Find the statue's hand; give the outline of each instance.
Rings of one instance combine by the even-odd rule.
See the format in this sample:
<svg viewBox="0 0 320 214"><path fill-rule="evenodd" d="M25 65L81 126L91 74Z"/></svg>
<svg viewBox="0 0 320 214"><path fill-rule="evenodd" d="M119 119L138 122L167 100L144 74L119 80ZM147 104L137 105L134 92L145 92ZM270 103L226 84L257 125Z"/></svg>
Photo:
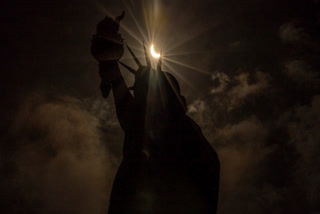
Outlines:
<svg viewBox="0 0 320 214"><path fill-rule="evenodd" d="M97 33L93 36L91 48L91 52L94 58L100 62L111 61L118 61L122 56L124 51L123 44L123 40L120 33L118 33L120 21L124 16L124 11L121 15L114 20L108 16L97 24Z"/></svg>

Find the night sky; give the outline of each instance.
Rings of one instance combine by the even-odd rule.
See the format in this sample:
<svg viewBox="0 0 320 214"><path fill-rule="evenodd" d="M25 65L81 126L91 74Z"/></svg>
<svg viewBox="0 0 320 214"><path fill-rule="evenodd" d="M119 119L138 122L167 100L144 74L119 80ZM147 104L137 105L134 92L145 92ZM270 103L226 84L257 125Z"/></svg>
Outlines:
<svg viewBox="0 0 320 214"><path fill-rule="evenodd" d="M0 206L0 213L87 213L106 213L113 179L122 157L123 133L117 121L112 95L105 100L101 95L99 88L98 64L90 54L91 39L96 29L96 24L107 15L116 17L124 10L126 14L120 32L125 40L139 56L143 56L141 41L145 40L147 44L154 43L156 51L164 50L164 70L172 73L178 80L188 104L188 115L198 123L208 140L218 153L221 163L221 177L218 214L275 213L293 213L320 214L320 26L320 0L247 0L243 1L229 0L152 0L102 1L98 0L34 1L1 1L0 18L0 82ZM133 77L129 72L121 70L129 86L133 85ZM122 62L135 66L126 49Z"/></svg>

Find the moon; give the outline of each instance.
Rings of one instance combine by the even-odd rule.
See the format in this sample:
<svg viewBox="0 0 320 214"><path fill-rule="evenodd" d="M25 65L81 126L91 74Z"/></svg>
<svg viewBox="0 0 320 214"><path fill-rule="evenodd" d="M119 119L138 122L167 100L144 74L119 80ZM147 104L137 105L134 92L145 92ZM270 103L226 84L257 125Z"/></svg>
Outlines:
<svg viewBox="0 0 320 214"><path fill-rule="evenodd" d="M154 50L154 45L152 44L150 49L151 55L155 58L159 58L160 56L160 54L156 53Z"/></svg>

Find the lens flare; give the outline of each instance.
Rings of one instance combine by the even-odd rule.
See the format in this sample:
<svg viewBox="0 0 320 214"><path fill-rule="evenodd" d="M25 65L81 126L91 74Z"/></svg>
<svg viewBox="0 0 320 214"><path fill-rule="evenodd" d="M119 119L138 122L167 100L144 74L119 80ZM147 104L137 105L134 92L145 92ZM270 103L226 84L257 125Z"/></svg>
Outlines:
<svg viewBox="0 0 320 214"><path fill-rule="evenodd" d="M154 45L152 44L150 49L151 55L155 58L159 58L160 56L160 54L156 53L154 50Z"/></svg>

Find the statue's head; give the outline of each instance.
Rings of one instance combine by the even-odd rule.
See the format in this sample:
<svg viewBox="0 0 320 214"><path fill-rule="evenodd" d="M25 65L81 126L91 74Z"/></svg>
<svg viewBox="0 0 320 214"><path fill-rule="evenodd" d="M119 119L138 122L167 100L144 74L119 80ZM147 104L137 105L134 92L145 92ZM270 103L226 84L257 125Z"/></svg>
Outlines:
<svg viewBox="0 0 320 214"><path fill-rule="evenodd" d="M142 65L133 52L130 47L126 44L128 49L139 68L136 70L133 69L121 62L120 63L135 75L135 82L133 87L134 97L134 102L145 114L149 114L147 118L169 119L173 119L178 116L184 115L186 110L186 102L184 97L180 93L180 88L177 79L171 74L167 72L162 71L161 67L162 61L162 52L155 70L152 68L145 45L143 45L145 54L146 66Z"/></svg>

